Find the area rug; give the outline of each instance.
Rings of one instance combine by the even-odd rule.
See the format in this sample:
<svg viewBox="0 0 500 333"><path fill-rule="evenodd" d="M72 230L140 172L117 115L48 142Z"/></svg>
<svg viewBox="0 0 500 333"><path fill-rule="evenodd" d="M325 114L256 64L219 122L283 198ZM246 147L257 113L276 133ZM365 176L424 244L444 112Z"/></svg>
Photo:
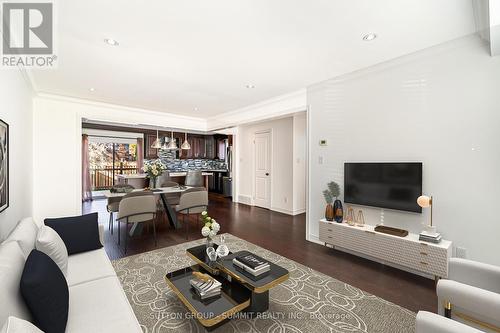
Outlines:
<svg viewBox="0 0 500 333"><path fill-rule="evenodd" d="M218 328L213 332L261 332L274 333L297 332L311 333L334 332L415 332L415 313L351 286L284 257L227 233L226 242L231 251L249 250L289 270L291 275L287 281L271 290L269 311L255 319L243 318L234 319ZM113 261L113 265L134 311L144 332L205 332L204 327L191 317L189 312L164 281L164 274L194 264L185 254L186 249L204 243L202 239L131 256Z"/></svg>

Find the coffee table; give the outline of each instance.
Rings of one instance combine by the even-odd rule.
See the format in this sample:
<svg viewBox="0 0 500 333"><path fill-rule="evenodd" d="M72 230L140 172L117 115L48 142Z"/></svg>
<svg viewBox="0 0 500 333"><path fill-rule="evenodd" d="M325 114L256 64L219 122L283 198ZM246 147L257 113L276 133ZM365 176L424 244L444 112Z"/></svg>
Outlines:
<svg viewBox="0 0 500 333"><path fill-rule="evenodd" d="M225 257L219 259L215 262L210 262L206 253L206 244L187 249L186 254L195 261L195 265L166 274L165 278L166 282L197 320L208 330L218 327L229 320L233 316L242 311L246 316L250 317L268 310L269 304L269 290L288 279L290 274L286 269L270 262L271 270L257 279L232 264L232 259L241 252L231 253ZM220 297L203 301L196 295L189 284L193 271L207 273L222 283L222 292ZM218 246L214 244L215 249Z"/></svg>

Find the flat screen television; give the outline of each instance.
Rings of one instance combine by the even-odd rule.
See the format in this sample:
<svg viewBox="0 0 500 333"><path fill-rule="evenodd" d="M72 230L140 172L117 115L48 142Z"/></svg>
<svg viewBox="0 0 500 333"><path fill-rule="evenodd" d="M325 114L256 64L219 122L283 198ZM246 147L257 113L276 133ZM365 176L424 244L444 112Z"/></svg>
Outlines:
<svg viewBox="0 0 500 333"><path fill-rule="evenodd" d="M422 209L416 202L417 198L422 194L422 163L411 162L407 163L397 162L399 163L344 163L344 202L349 203L405 211L421 213Z"/></svg>

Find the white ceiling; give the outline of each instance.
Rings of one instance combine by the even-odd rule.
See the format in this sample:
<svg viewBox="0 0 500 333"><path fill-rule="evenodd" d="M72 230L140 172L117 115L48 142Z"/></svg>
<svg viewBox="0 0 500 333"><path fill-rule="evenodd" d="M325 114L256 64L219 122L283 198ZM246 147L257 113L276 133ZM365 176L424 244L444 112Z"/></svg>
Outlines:
<svg viewBox="0 0 500 333"><path fill-rule="evenodd" d="M58 22L56 38L59 65L57 69L35 71L33 76L38 91L205 118L303 88L311 84L472 33L475 29L471 0L205 0L59 0L56 7ZM362 36L369 32L377 32L378 38L371 42L362 42ZM119 41L119 47L112 47L102 42L106 38L113 38ZM245 88L248 83L256 85L254 89Z"/></svg>

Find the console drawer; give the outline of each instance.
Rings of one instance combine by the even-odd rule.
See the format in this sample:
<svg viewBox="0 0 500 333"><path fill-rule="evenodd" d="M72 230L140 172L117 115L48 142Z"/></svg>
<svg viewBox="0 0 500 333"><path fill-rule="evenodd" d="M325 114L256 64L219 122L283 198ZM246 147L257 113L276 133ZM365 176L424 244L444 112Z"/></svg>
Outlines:
<svg viewBox="0 0 500 333"><path fill-rule="evenodd" d="M336 226L332 223L320 222L319 229L319 237L320 241L324 242L324 243L336 246L342 246L342 241L344 237L343 232L343 228Z"/></svg>

